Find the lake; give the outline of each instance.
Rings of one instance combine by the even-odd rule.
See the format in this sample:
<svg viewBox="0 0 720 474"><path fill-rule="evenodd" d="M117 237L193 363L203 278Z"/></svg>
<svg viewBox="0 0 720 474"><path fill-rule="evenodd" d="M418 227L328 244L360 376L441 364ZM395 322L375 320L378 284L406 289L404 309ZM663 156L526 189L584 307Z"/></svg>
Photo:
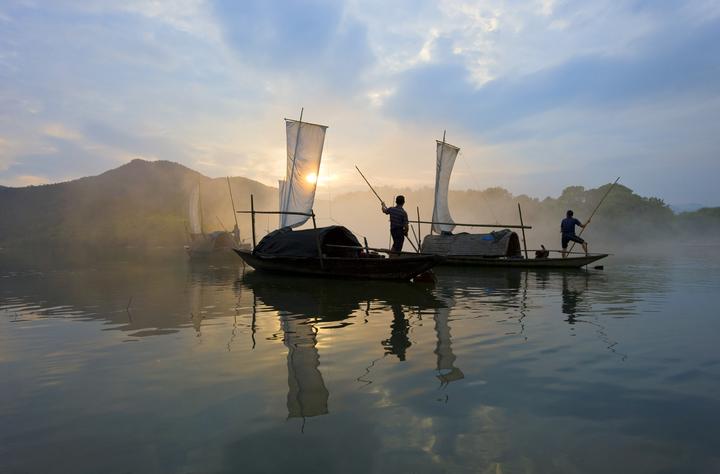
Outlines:
<svg viewBox="0 0 720 474"><path fill-rule="evenodd" d="M257 273L235 261L220 264L192 264L180 256L69 257L59 252L22 258L0 256L0 473L87 473L372 472L591 473L720 473L720 317L717 310L720 268L718 247L686 247L670 254L607 258L601 271L524 271L440 268L436 286L278 277Z"/></svg>

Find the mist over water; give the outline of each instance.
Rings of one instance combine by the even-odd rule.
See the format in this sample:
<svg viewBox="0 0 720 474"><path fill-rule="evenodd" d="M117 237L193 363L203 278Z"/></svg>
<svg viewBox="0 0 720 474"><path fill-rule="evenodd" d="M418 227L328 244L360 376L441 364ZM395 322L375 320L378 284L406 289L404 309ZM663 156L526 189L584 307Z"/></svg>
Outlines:
<svg viewBox="0 0 720 474"><path fill-rule="evenodd" d="M524 225L531 226L525 233L528 249L539 249L541 244L550 249L561 249L560 222L570 208L584 224L596 210L588 229L575 229L589 242L590 252L631 254L637 252L659 254L676 252L679 247L690 244L695 246L705 244L716 245L720 243L720 219L715 217L715 208L706 209L707 213L675 215L662 200L639 196L621 184L614 187L599 207L600 202L611 186L608 184L596 189L587 189L577 186L567 188L557 197L540 199L523 195L516 196L501 188L491 188L483 190L449 191L449 206L455 223L488 224L489 228L457 226L453 232L487 233L507 225L520 225L519 203L522 211ZM315 207L319 225L341 224L347 226L357 234L368 238L371 245L383 247L388 246L389 228L387 216L380 211L380 203L369 190L349 193L318 193ZM419 212L421 221L431 221L434 195L432 188L401 188L379 187L378 192L388 205L394 205L394 197L402 193L406 198L405 208L411 220L416 220ZM429 224L421 224L419 240L430 232ZM414 224L407 237L415 241L418 227ZM514 229L522 238L521 230ZM407 242L404 247L409 250L410 246Z"/></svg>
<svg viewBox="0 0 720 474"><path fill-rule="evenodd" d="M715 315L720 266L716 247L687 247L680 253L607 258L605 270L551 272L440 268L436 286L287 278L259 274L233 261L215 265L187 263L180 255L126 254L0 259L0 364L5 388L0 396L0 472L331 472L708 472L720 469L716 447L720 441L720 364L715 341L720 325Z"/></svg>

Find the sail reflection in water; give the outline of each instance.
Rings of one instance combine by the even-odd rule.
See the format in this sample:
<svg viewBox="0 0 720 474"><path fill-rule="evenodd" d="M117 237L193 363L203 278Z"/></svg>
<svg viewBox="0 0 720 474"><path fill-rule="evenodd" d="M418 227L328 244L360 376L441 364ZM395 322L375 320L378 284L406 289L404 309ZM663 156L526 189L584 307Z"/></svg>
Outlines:
<svg viewBox="0 0 720 474"><path fill-rule="evenodd" d="M444 386L454 381L460 380L464 378L462 370L455 366L456 357L452 349L452 344L449 320L450 312L450 307L437 308L434 318L437 341L436 347L434 351L437 357L437 369L438 373L437 377Z"/></svg>
<svg viewBox="0 0 720 474"><path fill-rule="evenodd" d="M287 399L288 418L309 417L327 414L329 394L320 369L320 355L317 349L318 323L333 323L331 327L336 329L350 324L347 319L364 304L379 301L388 301L392 310L391 337L381 342L388 354L395 354L401 361L405 359L405 351L411 345L408 335L410 325L405 316L405 304L410 305L415 311L437 305L436 301L425 288L416 287L409 283L337 281L322 279L301 279L276 275L268 275L257 272L249 272L243 275L242 282L264 304L276 310L280 317L284 343L288 349L287 363L289 389Z"/></svg>
<svg viewBox="0 0 720 474"><path fill-rule="evenodd" d="M288 417L309 417L327 414L329 393L326 387L321 373L319 369L319 355L317 349L316 329L309 320L301 320L288 315L281 315L285 344L288 348L288 380L289 390L287 400Z"/></svg>
<svg viewBox="0 0 720 474"><path fill-rule="evenodd" d="M705 254L691 265L662 261L652 265L641 261L603 272L439 269L435 288L399 283L287 278L241 270L241 266L188 264L183 256L171 261L128 259L105 262L95 258L74 264L48 259L33 268L0 265L0 362L5 390L0 398L0 472L109 472L146 472L159 465L168 472L663 472L713 472L717 466L715 447L720 440L719 360L714 336L720 329L713 294L720 277Z"/></svg>
<svg viewBox="0 0 720 474"><path fill-rule="evenodd" d="M254 297L264 304L275 309L278 313L283 334L283 342L288 350L287 358L288 384L287 404L288 418L304 418L327 414L329 394L319 368L320 358L317 348L317 330L316 323L322 311L323 302L316 298L321 295L309 293L313 285L298 285L298 280L264 275L254 272L243 275L242 284L253 291ZM341 318L347 317L346 313L341 313Z"/></svg>

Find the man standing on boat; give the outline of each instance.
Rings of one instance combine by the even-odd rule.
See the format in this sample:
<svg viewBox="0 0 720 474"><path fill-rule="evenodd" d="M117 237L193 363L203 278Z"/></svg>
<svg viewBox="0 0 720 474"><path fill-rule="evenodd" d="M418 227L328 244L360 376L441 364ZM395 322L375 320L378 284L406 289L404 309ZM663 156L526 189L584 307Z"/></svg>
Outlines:
<svg viewBox="0 0 720 474"><path fill-rule="evenodd" d="M388 208L383 201L381 206L382 212L390 216L390 230L393 241L392 249L391 250L396 253L401 253L405 237L407 235L409 228L409 222L407 213L403 208L405 201L404 195L398 195L395 200L396 206Z"/></svg>
<svg viewBox="0 0 720 474"><path fill-rule="evenodd" d="M568 210L566 214L566 218L561 221L562 247L562 257L565 258L567 254L566 250L569 242L572 241L581 244L586 256L588 253L588 247L586 242L581 238L575 234L575 226L577 225L584 229L589 224L590 220L583 224L577 219L573 217L573 210Z"/></svg>

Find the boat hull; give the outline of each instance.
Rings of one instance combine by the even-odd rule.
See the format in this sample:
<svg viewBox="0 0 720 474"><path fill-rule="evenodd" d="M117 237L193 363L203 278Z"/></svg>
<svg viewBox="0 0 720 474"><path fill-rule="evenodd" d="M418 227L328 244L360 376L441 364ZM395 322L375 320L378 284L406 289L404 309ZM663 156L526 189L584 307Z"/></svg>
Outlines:
<svg viewBox="0 0 720 474"><path fill-rule="evenodd" d="M608 254L592 254L594 255L561 258L526 259L524 258L505 258L503 257L495 258L472 256L444 256L441 265L458 266L501 267L526 268L577 268L585 266L608 256Z"/></svg>
<svg viewBox="0 0 720 474"><path fill-rule="evenodd" d="M427 271L441 261L440 257L429 255L400 256L392 258L325 257L321 259L317 257L275 257L260 255L244 250L235 250L245 263L257 270L285 274L291 274L328 277L382 280L409 280L418 275Z"/></svg>

